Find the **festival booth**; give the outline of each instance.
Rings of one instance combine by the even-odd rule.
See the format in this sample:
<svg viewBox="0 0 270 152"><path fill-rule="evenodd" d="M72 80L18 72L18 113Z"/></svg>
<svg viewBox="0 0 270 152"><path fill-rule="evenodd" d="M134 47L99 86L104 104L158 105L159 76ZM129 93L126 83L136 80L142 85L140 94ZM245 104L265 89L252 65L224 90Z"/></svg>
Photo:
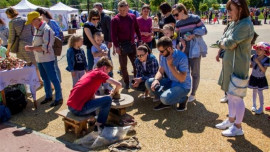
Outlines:
<svg viewBox="0 0 270 152"><path fill-rule="evenodd" d="M65 31L69 29L69 27L68 26L71 21L72 17L74 17L76 14L78 17L78 9L73 8L66 5L61 2L58 2L58 3L49 8L49 11L52 15L53 19L57 22L58 22L58 23L62 30L66 30Z"/></svg>
<svg viewBox="0 0 270 152"><path fill-rule="evenodd" d="M26 17L29 12L33 11L37 8L40 7L46 10L48 10L48 8L43 7L35 5L31 3L27 0L21 0L17 5L13 6L12 7L18 11L20 16ZM7 24L8 25L9 20L6 15L5 13L6 9L6 8L4 9L0 9L0 18L2 18Z"/></svg>

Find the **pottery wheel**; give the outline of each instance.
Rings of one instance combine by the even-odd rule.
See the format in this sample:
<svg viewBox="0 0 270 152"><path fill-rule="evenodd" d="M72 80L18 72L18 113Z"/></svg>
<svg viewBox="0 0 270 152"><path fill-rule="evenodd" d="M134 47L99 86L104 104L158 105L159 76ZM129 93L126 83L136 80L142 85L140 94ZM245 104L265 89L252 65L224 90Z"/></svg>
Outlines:
<svg viewBox="0 0 270 152"><path fill-rule="evenodd" d="M125 94L120 94L120 97L122 98L118 99L113 99L112 102L111 108L116 109L124 108L129 107L133 105L134 99L131 95Z"/></svg>

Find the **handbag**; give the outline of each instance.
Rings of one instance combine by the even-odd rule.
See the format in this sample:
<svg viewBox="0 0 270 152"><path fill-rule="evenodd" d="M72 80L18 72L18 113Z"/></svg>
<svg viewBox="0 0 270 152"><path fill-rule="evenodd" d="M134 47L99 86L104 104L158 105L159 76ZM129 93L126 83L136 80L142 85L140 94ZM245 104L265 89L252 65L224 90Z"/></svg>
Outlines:
<svg viewBox="0 0 270 152"><path fill-rule="evenodd" d="M10 51L13 53L17 53L19 51L19 47L20 35L21 35L24 28L25 24L23 24L23 27L20 33L20 34L15 36L15 39L12 45L11 46Z"/></svg>
<svg viewBox="0 0 270 152"><path fill-rule="evenodd" d="M55 36L55 40L53 46L53 48L55 56L61 56L62 48L63 43L61 39Z"/></svg>
<svg viewBox="0 0 270 152"><path fill-rule="evenodd" d="M238 77L233 73L232 73L230 77L230 82L229 84L228 93L235 96L242 97L242 98L246 96L247 89L248 85L248 80L249 82L248 76L246 79L242 79ZM235 57L235 53L234 51L233 65L233 69L234 69Z"/></svg>
<svg viewBox="0 0 270 152"><path fill-rule="evenodd" d="M54 35L55 40L53 46L52 47L54 51L55 56L61 56L62 49L63 43L61 39L59 37L55 36ZM50 31L49 34L49 38L51 34L51 33Z"/></svg>

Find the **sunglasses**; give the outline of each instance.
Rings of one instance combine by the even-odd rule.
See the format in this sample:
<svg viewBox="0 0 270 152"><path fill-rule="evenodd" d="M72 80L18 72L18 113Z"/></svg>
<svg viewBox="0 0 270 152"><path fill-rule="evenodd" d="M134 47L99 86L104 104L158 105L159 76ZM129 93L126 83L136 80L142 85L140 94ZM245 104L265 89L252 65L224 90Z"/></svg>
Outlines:
<svg viewBox="0 0 270 152"><path fill-rule="evenodd" d="M146 55L144 54L140 54L142 55L137 55L137 58L141 58Z"/></svg>
<svg viewBox="0 0 270 152"><path fill-rule="evenodd" d="M100 20L100 18L92 18L93 21Z"/></svg>
<svg viewBox="0 0 270 152"><path fill-rule="evenodd" d="M167 48L161 51L159 49L159 51L162 55L165 51L169 51L167 49L169 48Z"/></svg>
<svg viewBox="0 0 270 152"><path fill-rule="evenodd" d="M238 5L239 6L242 4L238 1L240 0L230 0L232 1Z"/></svg>
<svg viewBox="0 0 270 152"><path fill-rule="evenodd" d="M179 15L179 13L177 13L172 15L175 17L178 17Z"/></svg>

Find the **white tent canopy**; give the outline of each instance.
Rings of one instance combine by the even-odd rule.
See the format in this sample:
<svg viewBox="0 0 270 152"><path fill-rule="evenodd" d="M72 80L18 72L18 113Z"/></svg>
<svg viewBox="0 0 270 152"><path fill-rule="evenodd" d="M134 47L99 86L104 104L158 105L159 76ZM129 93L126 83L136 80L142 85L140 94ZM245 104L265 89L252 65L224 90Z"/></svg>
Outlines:
<svg viewBox="0 0 270 152"><path fill-rule="evenodd" d="M27 0L21 0L19 3L14 6L11 7L15 9L18 11L18 12L20 16L26 17L29 12L33 11L37 8L40 7L46 10L48 10L48 8L43 7L35 5L31 3ZM4 20L7 24L9 21L9 20L6 15L5 13L6 9L6 8L4 9L0 9L0 18L4 19Z"/></svg>
<svg viewBox="0 0 270 152"><path fill-rule="evenodd" d="M112 11L108 11L110 10L103 9L103 12L107 14L111 14L110 15L115 13ZM82 10L81 15L88 14L88 12L87 11L83 11Z"/></svg>
<svg viewBox="0 0 270 152"><path fill-rule="evenodd" d="M20 2L16 5L12 7L14 8L19 12L29 12L33 11L37 8L41 6L38 6L31 3L27 0L21 0L21 2ZM48 8L42 7L40 7L46 10L48 10Z"/></svg>
<svg viewBox="0 0 270 152"><path fill-rule="evenodd" d="M68 24L71 20L72 17L76 15L78 15L78 9L70 7L66 5L61 2L58 2L58 3L49 8L49 12L51 13L54 20L56 20L62 29L63 30L67 30L68 28Z"/></svg>

